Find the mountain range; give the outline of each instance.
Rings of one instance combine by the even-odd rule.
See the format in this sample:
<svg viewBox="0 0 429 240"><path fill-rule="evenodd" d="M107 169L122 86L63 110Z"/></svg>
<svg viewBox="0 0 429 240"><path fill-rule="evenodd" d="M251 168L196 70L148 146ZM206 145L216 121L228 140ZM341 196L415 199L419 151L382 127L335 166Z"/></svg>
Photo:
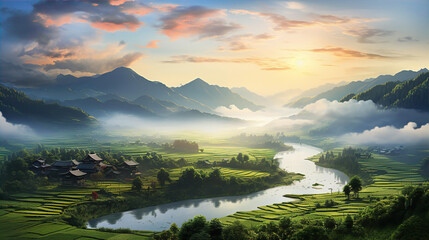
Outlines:
<svg viewBox="0 0 429 240"><path fill-rule="evenodd" d="M244 98L238 94L232 92L229 88L225 87L221 87L216 85L211 85L199 78L198 78L182 86L177 88L172 88L177 92L191 99L194 99L208 106L213 109L222 106L229 107L230 105L234 105L240 109L247 108L253 111L261 109L262 107L255 104Z"/></svg>
<svg viewBox="0 0 429 240"><path fill-rule="evenodd" d="M30 96L47 100L63 101L68 100L84 99L91 97L99 98L99 96L113 96L120 97L127 101L132 102L137 101L141 104L141 97L145 97L146 101L151 101L156 100L165 107L169 106L176 109L195 109L203 112L214 113L215 107L235 105L240 108L258 109L260 107L225 88L209 84L200 79L197 79L179 88L170 88L161 82L151 81L141 76L129 68L120 67L112 71L99 75L88 77L77 77L70 75L58 75L54 84L38 88L26 89L22 89ZM154 98L151 100L146 97Z"/></svg>
<svg viewBox="0 0 429 240"><path fill-rule="evenodd" d="M363 92L377 85L383 84L387 82L396 81L402 82L416 77L420 74L429 71L429 70L425 68L418 71L414 71L406 70L399 72L394 75L381 75L375 78L371 78L361 81L354 81L342 86L335 87L331 89L316 95L312 97L304 97L292 102L285 105L287 107L303 107L308 104L313 103L319 100L324 98L330 101L341 100L343 97L353 93L354 94L358 94Z"/></svg>
<svg viewBox="0 0 429 240"><path fill-rule="evenodd" d="M375 103L387 107L393 107L417 109L427 111L429 111L429 72L424 72L415 78L403 82L399 81L391 82L387 82L383 84L377 85L366 91L360 93L356 95L350 94L343 98L341 101L348 101L349 99L362 100L371 100Z"/></svg>
<svg viewBox="0 0 429 240"><path fill-rule="evenodd" d="M0 111L7 121L16 124L22 124L27 125L33 128L52 131L57 131L66 128L71 130L78 129L92 128L98 125L98 121L80 109L62 106L56 103L47 103L41 100L34 100L29 98L25 94L14 89L5 87L0 85Z"/></svg>

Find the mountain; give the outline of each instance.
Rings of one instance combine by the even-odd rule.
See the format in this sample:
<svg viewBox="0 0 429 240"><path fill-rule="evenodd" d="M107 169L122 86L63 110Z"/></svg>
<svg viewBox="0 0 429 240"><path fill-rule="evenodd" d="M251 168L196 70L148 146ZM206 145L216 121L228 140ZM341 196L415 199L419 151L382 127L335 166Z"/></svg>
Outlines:
<svg viewBox="0 0 429 240"><path fill-rule="evenodd" d="M208 107L195 100L186 97L176 92L162 83L158 82L150 81L134 72L131 68L120 67L112 71L100 75L89 77L75 77L71 75L59 75L55 84L37 89L23 89L30 94L44 99L69 100L82 98L83 93L88 93L86 97L94 97L105 94L113 94L124 97L129 100L133 100L141 96L146 95L151 96L158 99L170 101L182 106L207 112L213 111Z"/></svg>
<svg viewBox="0 0 429 240"><path fill-rule="evenodd" d="M313 103L319 100L324 98L331 101L337 100L341 100L345 96L351 94L351 93L358 94L367 90L377 85L392 81L398 81L402 82L416 77L420 74L429 71L429 70L425 68L416 72L408 70L401 71L394 75L381 75L375 78L370 78L363 81L353 81L348 84L334 88L319 94L313 97L307 97L299 99L294 102L284 105L290 107L302 107L308 104Z"/></svg>
<svg viewBox="0 0 429 240"><path fill-rule="evenodd" d="M66 127L71 130L74 129L84 129L94 127L98 125L98 121L86 113L79 109L67 107L54 103L47 103L41 100L34 100L27 97L24 93L11 88L8 88L0 85L0 110L5 118L10 122L16 124L24 124L29 126L36 130L49 130L53 131L62 130Z"/></svg>
<svg viewBox="0 0 429 240"><path fill-rule="evenodd" d="M172 102L164 100L160 100L150 96L146 95L145 95L138 98L131 103L133 103L144 106L145 107L155 113L161 115L170 114L168 113L183 111L185 111L190 110L182 106L180 106Z"/></svg>
<svg viewBox="0 0 429 240"><path fill-rule="evenodd" d="M104 102L96 98L91 97L89 98L73 100L68 100L61 102L62 105L79 108L90 114L99 118L109 116L113 114L118 113L129 115L132 115L140 117L153 117L157 116L153 112L146 108L140 105L119 100L115 99L111 99Z"/></svg>
<svg viewBox="0 0 429 240"><path fill-rule="evenodd" d="M211 85L199 78L198 78L180 87L173 89L177 92L189 98L194 99L214 109L220 106L230 107L230 105L234 105L240 109L247 108L254 111L263 108L255 104L237 94L232 92L229 88L217 86L218 85Z"/></svg>
<svg viewBox="0 0 429 240"><path fill-rule="evenodd" d="M244 87L238 87L240 88L235 87L230 89L232 90L231 91L252 102L257 104L267 106L265 105L269 104L269 100L266 98L251 91Z"/></svg>
<svg viewBox="0 0 429 240"><path fill-rule="evenodd" d="M382 105L386 107L396 107L416 109L420 110L429 111L429 72L425 72L413 79L403 82L398 81L394 82L389 82L375 86L368 90L360 93L352 97L351 99L360 100L371 100L376 103ZM344 99L344 101L348 99Z"/></svg>

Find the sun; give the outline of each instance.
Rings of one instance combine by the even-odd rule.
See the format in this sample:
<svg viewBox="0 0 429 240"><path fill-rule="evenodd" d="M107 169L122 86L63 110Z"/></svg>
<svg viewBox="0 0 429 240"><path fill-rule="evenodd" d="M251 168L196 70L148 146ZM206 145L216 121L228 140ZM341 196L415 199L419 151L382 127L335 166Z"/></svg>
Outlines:
<svg viewBox="0 0 429 240"><path fill-rule="evenodd" d="M296 64L298 67L302 67L304 65L304 61L302 59L298 59L296 60Z"/></svg>

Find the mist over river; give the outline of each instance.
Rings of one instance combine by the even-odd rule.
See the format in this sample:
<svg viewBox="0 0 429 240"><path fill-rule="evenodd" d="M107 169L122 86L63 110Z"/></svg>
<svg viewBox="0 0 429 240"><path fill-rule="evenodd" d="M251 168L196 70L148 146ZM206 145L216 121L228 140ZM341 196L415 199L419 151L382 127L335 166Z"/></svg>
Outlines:
<svg viewBox="0 0 429 240"><path fill-rule="evenodd" d="M305 175L304 179L300 181L296 181L291 185L275 187L246 195L208 198L187 200L126 211L112 214L88 221L87 228L98 228L103 227L116 229L121 228L128 228L134 230L141 230L160 231L168 229L172 223L176 223L179 227L186 221L192 218L196 215L204 215L207 220L223 217L234 213L238 211L245 211L256 210L258 206L270 205L276 203L295 201L296 199L284 197L285 194L317 194L341 191L342 187L350 180L342 171L318 166L313 162L305 159L322 152L322 149L303 144L289 143L285 143L294 147L295 151L281 152L277 153L275 157L279 162L281 168L289 172L301 173ZM315 189L312 185L315 183L322 184Z"/></svg>

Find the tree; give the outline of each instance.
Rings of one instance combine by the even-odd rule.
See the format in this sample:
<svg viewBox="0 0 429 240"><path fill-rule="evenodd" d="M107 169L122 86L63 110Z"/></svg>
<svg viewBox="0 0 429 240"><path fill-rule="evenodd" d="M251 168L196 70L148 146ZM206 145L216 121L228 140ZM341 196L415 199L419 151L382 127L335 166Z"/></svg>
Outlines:
<svg viewBox="0 0 429 240"><path fill-rule="evenodd" d="M212 219L209 223L208 230L209 236L210 234L210 239L215 240L222 240L222 230L223 228L221 222L216 218L214 219Z"/></svg>
<svg viewBox="0 0 429 240"><path fill-rule="evenodd" d="M139 176L135 178L132 183L132 190L134 191L136 191L140 192L142 190L143 186L143 180L139 177L141 176Z"/></svg>
<svg viewBox="0 0 429 240"><path fill-rule="evenodd" d="M332 217L327 217L329 218L325 218L324 225L325 228L329 230L333 230L336 226L336 222L334 218Z"/></svg>
<svg viewBox="0 0 429 240"><path fill-rule="evenodd" d="M249 232L247 228L239 221L234 221L233 223L224 228L223 233L223 238L226 239L242 240L246 240L249 239Z"/></svg>
<svg viewBox="0 0 429 240"><path fill-rule="evenodd" d="M355 196L355 197L359 198L359 191L363 190L362 189L362 184L361 180L358 176L354 176L350 181L349 185L350 185L351 190L354 192Z"/></svg>
<svg viewBox="0 0 429 240"><path fill-rule="evenodd" d="M157 178L161 186L164 186L166 181L171 182L171 180L168 172L163 168L161 168L158 173L157 176Z"/></svg>
<svg viewBox="0 0 429 240"><path fill-rule="evenodd" d="M310 239L315 240L327 240L329 239L328 235L323 227L317 226L308 225L294 234L293 239L300 240L306 240Z"/></svg>
<svg viewBox="0 0 429 240"><path fill-rule="evenodd" d="M201 239L200 233L202 233L205 229L207 225L206 217L198 215L200 216L195 216L194 219L191 219L184 223L183 224L180 230L179 235L179 239L183 240L187 240L192 238L197 239ZM195 236L193 238L193 235L197 235Z"/></svg>
<svg viewBox="0 0 429 240"><path fill-rule="evenodd" d="M349 184L348 184L343 187L343 191L347 197L348 200L350 200L350 198L351 188Z"/></svg>
<svg viewBox="0 0 429 240"><path fill-rule="evenodd" d="M346 218L344 222L344 223L347 229L351 230L353 227L353 221L352 217L348 214L346 217Z"/></svg>

